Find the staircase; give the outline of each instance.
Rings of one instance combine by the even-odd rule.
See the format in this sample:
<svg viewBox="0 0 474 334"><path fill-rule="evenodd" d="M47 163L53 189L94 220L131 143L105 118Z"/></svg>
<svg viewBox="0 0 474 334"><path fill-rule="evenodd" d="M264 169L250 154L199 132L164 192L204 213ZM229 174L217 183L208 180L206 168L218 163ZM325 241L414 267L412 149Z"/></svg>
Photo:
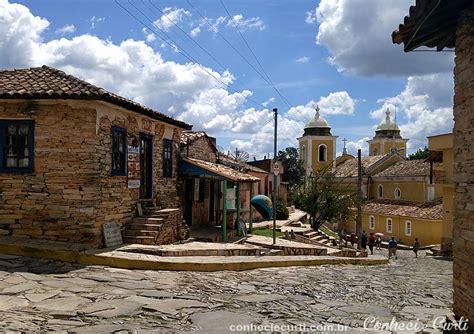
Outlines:
<svg viewBox="0 0 474 334"><path fill-rule="evenodd" d="M303 236L309 238L309 239L324 245L329 246L334 246L333 242L334 238L332 238L320 231L316 231L312 230L314 231L308 231L304 233L303 232Z"/></svg>
<svg viewBox="0 0 474 334"><path fill-rule="evenodd" d="M123 238L125 243L134 244L154 245L175 242L173 240L177 235L177 228L176 223L179 224L180 216L180 211L177 209L162 209L159 207L143 207L143 216L133 218L132 222L126 227ZM171 242L167 242L166 237L170 237Z"/></svg>

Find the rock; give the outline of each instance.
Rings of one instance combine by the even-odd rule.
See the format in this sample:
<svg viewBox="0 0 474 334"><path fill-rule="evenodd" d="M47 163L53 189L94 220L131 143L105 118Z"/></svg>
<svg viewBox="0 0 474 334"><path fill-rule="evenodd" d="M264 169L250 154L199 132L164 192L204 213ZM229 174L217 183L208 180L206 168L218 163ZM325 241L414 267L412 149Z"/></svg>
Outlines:
<svg viewBox="0 0 474 334"><path fill-rule="evenodd" d="M28 300L21 296L6 296L0 295L0 311L5 311L18 308L27 307L29 304Z"/></svg>
<svg viewBox="0 0 474 334"><path fill-rule="evenodd" d="M173 297L173 294L169 292L158 290L145 290L139 294L142 296L156 298L169 298Z"/></svg>
<svg viewBox="0 0 474 334"><path fill-rule="evenodd" d="M33 307L39 309L47 311L75 311L79 306L91 303L89 299L74 296L74 297L57 298L53 299L48 299L38 303L34 304Z"/></svg>
<svg viewBox="0 0 474 334"><path fill-rule="evenodd" d="M181 299L163 299L165 300L160 300L148 305L144 306L144 310L150 310L159 312L167 314L174 315L178 313L180 309L185 308L207 307L207 304L197 301L193 300Z"/></svg>
<svg viewBox="0 0 474 334"><path fill-rule="evenodd" d="M25 298L29 300L30 302L37 303L42 301L53 297L59 294L61 292L57 291L56 292L38 293L27 293L25 294Z"/></svg>
<svg viewBox="0 0 474 334"><path fill-rule="evenodd" d="M32 290L39 287L40 286L36 283L33 282L29 283L23 283L14 285L6 288L2 290L2 294L15 294L26 291Z"/></svg>
<svg viewBox="0 0 474 334"><path fill-rule="evenodd" d="M135 313L140 309L142 305L138 303L130 301L118 299L114 299L112 300L104 300L96 302L81 308L79 308L78 312L89 316L105 318L112 318L122 316L127 316Z"/></svg>
<svg viewBox="0 0 474 334"><path fill-rule="evenodd" d="M242 325L249 325L253 323L257 323L258 319L254 316L251 316L244 313L227 311L213 311L211 312L199 313L195 313L190 316L190 318L193 324L199 326L199 333L235 333L236 331L232 331L230 327L231 325L235 326Z"/></svg>
<svg viewBox="0 0 474 334"><path fill-rule="evenodd" d="M259 294L252 294L248 295L245 295L234 298L237 300L250 303L258 303L275 301L279 300L286 299L286 297L282 295L274 294L265 294L267 295Z"/></svg>

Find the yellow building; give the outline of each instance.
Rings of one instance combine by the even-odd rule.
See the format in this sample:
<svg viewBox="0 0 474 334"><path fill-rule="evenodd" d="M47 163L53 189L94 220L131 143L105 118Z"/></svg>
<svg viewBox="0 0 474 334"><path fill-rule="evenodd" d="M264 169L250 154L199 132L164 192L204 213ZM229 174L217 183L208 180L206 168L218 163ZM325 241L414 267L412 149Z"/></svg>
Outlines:
<svg viewBox="0 0 474 334"><path fill-rule="evenodd" d="M430 176L433 180L435 184L440 185L442 194L443 222L441 244L441 252L445 254L452 254L453 228L454 193L453 170L454 166L453 141L453 133L434 136L428 137L429 148L431 152L429 160L432 166ZM435 165L436 162L442 162L441 164Z"/></svg>
<svg viewBox="0 0 474 334"><path fill-rule="evenodd" d="M317 105L315 117L305 126L303 136L298 139L301 158L303 161L306 176L310 176L313 173L322 168L331 166L334 171L336 165L336 138L338 137L331 134L331 129L327 121L321 116L319 107Z"/></svg>
<svg viewBox="0 0 474 334"><path fill-rule="evenodd" d="M378 126L376 130L375 135L372 140L368 140L369 146L369 155L373 156L380 155L384 155L389 153L395 148L401 155L406 156L406 144L409 139L403 139L400 134L400 130L396 122L391 120L391 113L388 108L386 111L386 117L384 121Z"/></svg>

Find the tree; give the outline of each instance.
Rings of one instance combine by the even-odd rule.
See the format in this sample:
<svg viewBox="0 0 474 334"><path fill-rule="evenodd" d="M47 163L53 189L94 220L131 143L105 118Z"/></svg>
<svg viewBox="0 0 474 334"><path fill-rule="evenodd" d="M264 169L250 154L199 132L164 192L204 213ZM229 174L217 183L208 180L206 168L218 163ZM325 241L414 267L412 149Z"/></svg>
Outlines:
<svg viewBox="0 0 474 334"><path fill-rule="evenodd" d="M284 170L283 181L288 182L290 188L292 189L300 187L304 180L304 171L303 162L299 158L299 154L297 149L293 147L288 147L284 150L278 152L278 158L282 163Z"/></svg>
<svg viewBox="0 0 474 334"><path fill-rule="evenodd" d="M430 154L429 148L425 146L422 150L422 148L419 148L416 152L411 154L408 156L408 160L419 160L428 158Z"/></svg>
<svg viewBox="0 0 474 334"><path fill-rule="evenodd" d="M334 174L329 168L319 170L316 174L310 176L304 191L301 195L301 206L303 210L309 214L311 227L316 230L325 223L340 223L339 225L345 226L350 219L354 217L355 213L355 208L362 203L362 198L359 197L356 190L340 178L336 178Z"/></svg>

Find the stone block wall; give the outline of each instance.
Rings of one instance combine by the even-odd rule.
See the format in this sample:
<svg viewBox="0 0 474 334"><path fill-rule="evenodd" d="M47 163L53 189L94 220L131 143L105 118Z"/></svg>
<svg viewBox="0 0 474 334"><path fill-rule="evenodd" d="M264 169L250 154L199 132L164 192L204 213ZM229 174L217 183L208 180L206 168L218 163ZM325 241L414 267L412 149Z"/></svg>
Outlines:
<svg viewBox="0 0 474 334"><path fill-rule="evenodd" d="M213 150L208 141L205 137L202 137L189 144L189 148L185 145L181 153L183 157L188 157L201 160L210 162L215 163L217 159L216 154Z"/></svg>
<svg viewBox="0 0 474 334"><path fill-rule="evenodd" d="M470 326L474 328L474 197L474 58L474 6L462 13L458 26L456 39L455 76L454 116L455 120L454 135L454 175L455 191L454 214L453 246L454 296L454 311L457 316L463 316L470 320Z"/></svg>
<svg viewBox="0 0 474 334"><path fill-rule="evenodd" d="M166 209L159 211L160 218L164 219L162 224L160 228L159 234L156 240L156 245L170 244L180 240L182 221L182 215L180 209Z"/></svg>

